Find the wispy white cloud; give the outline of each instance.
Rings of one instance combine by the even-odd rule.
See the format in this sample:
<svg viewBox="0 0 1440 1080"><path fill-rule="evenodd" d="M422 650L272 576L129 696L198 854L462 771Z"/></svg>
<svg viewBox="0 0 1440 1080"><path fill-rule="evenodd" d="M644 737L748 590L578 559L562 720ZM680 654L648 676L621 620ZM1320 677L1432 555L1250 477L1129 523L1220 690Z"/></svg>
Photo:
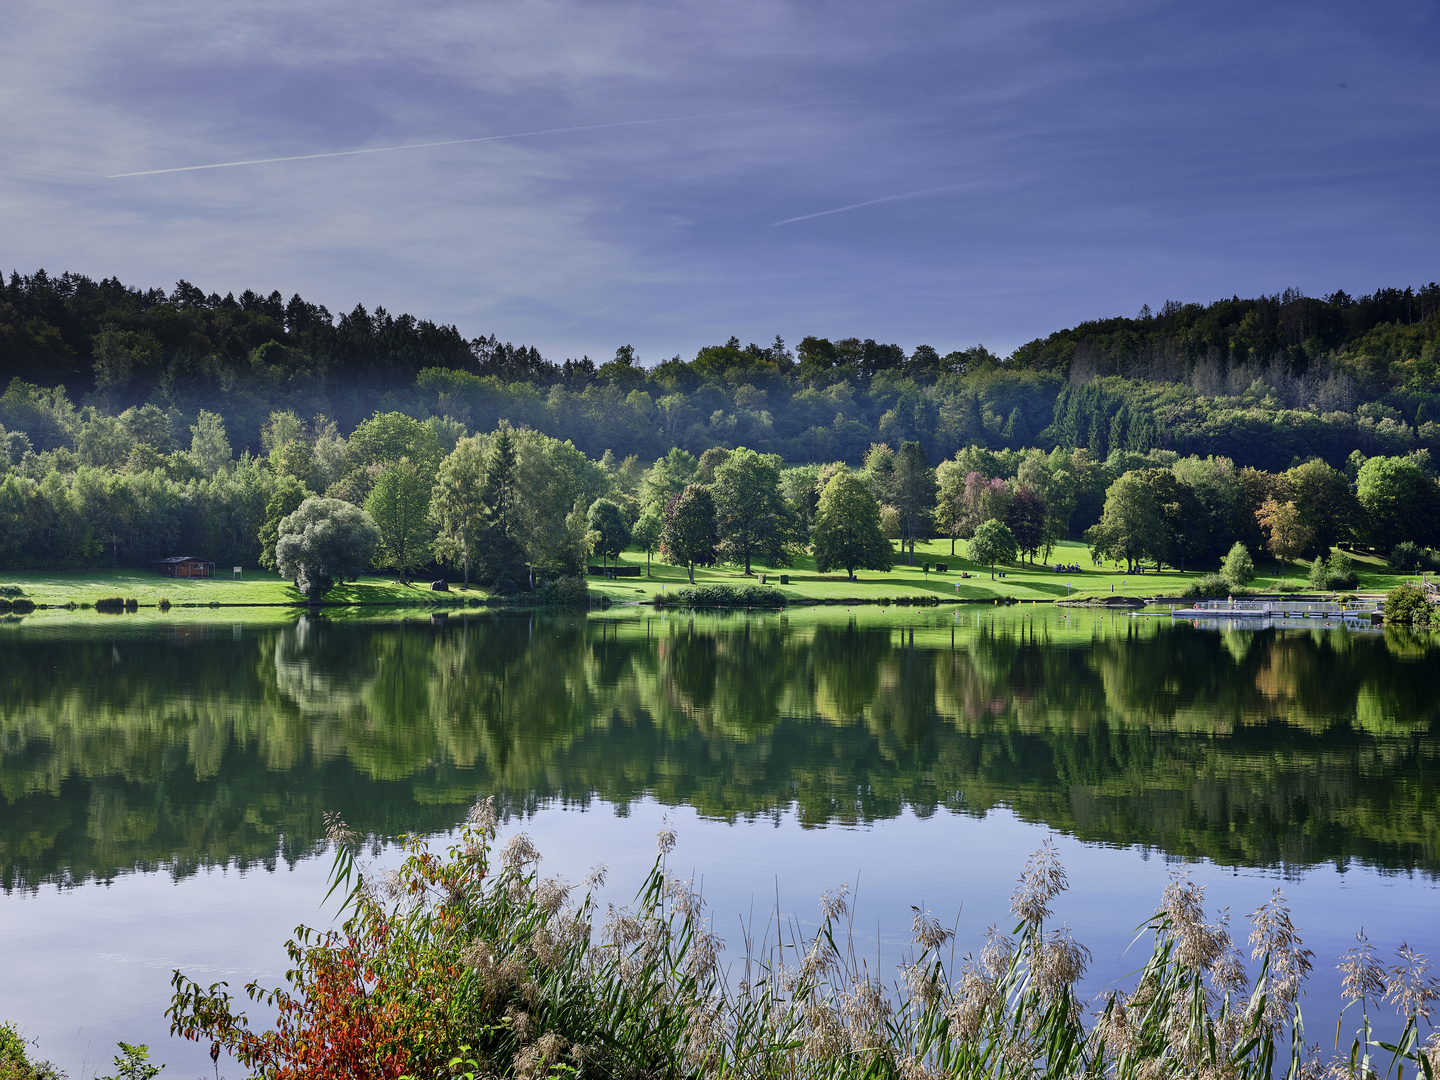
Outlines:
<svg viewBox="0 0 1440 1080"><path fill-rule="evenodd" d="M991 182L981 181L971 181L888 195L846 205L787 218L773 222L771 228L837 214L886 203L924 198L966 190L974 190L995 186Z"/></svg>
<svg viewBox="0 0 1440 1080"><path fill-rule="evenodd" d="M749 109L681 116L623 120L603 123L536 129L530 131L390 146L264 158L154 169L110 174L107 179L149 176L235 167L364 155L407 150L424 149L520 139L549 135L599 131L611 129L718 119L803 108L811 103L794 103Z"/></svg>
<svg viewBox="0 0 1440 1080"><path fill-rule="evenodd" d="M1325 0L1301 22L1268 1L1202 9L1163 0L1107 0L1082 6L1056 1L907 0L898 5L800 0L662 0L390 3L378 0L242 1L222 7L143 0L122 9L96 0L13 0L0 41L0 236L9 266L113 274L146 286L186 277L208 289L281 288L339 308L363 300L534 343L555 355L602 354L628 339L649 356L688 351L714 338L854 332L904 341L1013 343L1066 321L1155 302L1285 285L1356 289L1432 275L1440 83L1425 29L1399 9L1372 19ZM923 214L854 214L864 208L927 199Z"/></svg>

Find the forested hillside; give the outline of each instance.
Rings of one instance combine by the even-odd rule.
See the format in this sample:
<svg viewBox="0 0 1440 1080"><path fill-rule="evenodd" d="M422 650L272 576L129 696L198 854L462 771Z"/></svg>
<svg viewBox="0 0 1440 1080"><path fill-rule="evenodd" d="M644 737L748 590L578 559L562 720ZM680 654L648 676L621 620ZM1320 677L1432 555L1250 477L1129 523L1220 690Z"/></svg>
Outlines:
<svg viewBox="0 0 1440 1080"><path fill-rule="evenodd" d="M783 565L801 549L842 570L890 559L885 537L906 546L936 533L1011 557L1044 558L1058 540L1086 538L1099 560L1213 567L1232 548L1323 557L1342 541L1402 554L1396 566L1440 565L1440 492L1431 453L1440 449L1440 286L1313 299L1294 294L1164 308L1063 330L1000 357L980 346L954 351L807 335L793 350L778 336L766 347L732 340L646 366L627 344L599 367L587 357L554 362L533 349L362 306L338 318L299 297L216 296L182 281L171 293L37 272L0 288L0 568L133 563L184 549L232 563L274 565L279 524L313 495L364 508L379 528L374 564L410 573L434 558L504 585L577 570L591 554L615 554L633 540L679 564Z"/></svg>
<svg viewBox="0 0 1440 1080"><path fill-rule="evenodd" d="M501 418L569 440L587 453L652 458L677 445L697 454L710 447L744 445L794 461L861 460L871 442L917 440L935 461L965 446L1087 448L1100 459L1115 449L1226 455L1239 464L1279 470L1316 455L1339 467L1353 452L1399 455L1440 443L1440 287L1388 288L1355 299L1340 291L1318 300L1295 293L1201 304L1166 303L1158 313L1082 323L998 357L981 346L945 352L923 344L910 351L868 339L806 336L793 350L778 338L766 346L729 341L702 349L692 358L641 358L624 345L608 361L544 358L536 349L483 336L467 340L458 328L360 306L338 316L301 298L251 292L221 297L183 281L170 292L41 271L0 286L0 425L26 434L37 452L73 444L88 415L115 415L150 402L166 412L181 443L201 408L224 415L235 449L262 450L261 428L274 410L326 417L346 433L375 410L453 418L473 430L490 430Z"/></svg>

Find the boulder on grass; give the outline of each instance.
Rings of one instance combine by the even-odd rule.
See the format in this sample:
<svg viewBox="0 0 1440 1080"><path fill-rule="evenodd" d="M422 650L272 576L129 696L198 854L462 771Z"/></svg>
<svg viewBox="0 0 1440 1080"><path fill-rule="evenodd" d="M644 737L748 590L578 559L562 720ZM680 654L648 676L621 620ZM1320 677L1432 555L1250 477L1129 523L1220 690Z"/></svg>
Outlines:
<svg viewBox="0 0 1440 1080"><path fill-rule="evenodd" d="M448 584L446 580L442 579L431 582L430 587L432 591L443 592L448 592L449 590Z"/></svg>

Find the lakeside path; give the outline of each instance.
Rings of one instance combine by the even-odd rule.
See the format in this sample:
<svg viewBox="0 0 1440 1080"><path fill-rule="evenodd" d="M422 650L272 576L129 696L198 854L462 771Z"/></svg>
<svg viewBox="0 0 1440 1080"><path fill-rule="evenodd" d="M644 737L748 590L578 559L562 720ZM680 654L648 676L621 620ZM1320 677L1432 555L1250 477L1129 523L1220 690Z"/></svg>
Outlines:
<svg viewBox="0 0 1440 1080"><path fill-rule="evenodd" d="M762 574L792 602L868 603L894 599L976 603L1011 601L1048 603L1068 599L1178 595L1203 573L1169 570L1130 575L1109 567L1092 567L1087 547L1079 542L1062 543L1046 566L997 568L993 580L990 570L951 554L948 539L917 544L914 566L899 560L890 571L860 571L852 583L842 571L819 575L810 556L803 556L789 569L756 565L749 579L735 566L696 568L696 584L760 584ZM291 582L270 571L246 568L238 581L227 573L210 580L170 579L146 569L92 570L45 572L0 572L0 585L14 585L36 606L93 605L97 599L119 596L150 608L167 598L173 607L298 606L304 602ZM462 592L454 574L448 575L451 592L432 592L427 578L404 586L385 575L368 575L335 588L325 599L326 606L364 606L452 608L493 602L489 591L478 587ZM650 559L647 577L645 553L632 550L621 555L620 566L639 569L641 576L612 579L588 577L589 588L616 603L650 602L656 594L687 586L686 570ZM1361 590L1384 591L1406 579L1375 559L1355 556ZM1271 592L1283 581L1304 589L1306 563L1294 564L1283 579L1274 561L1266 559L1252 588ZM1052 570L1056 564L1080 566L1079 572ZM945 573L933 568L945 563Z"/></svg>

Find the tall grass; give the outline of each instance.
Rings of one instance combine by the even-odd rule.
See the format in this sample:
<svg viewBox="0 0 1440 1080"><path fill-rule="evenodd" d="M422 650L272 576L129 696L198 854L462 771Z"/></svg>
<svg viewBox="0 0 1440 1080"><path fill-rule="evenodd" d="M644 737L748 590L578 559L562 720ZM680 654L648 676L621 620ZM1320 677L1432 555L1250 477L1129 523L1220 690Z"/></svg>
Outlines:
<svg viewBox="0 0 1440 1080"><path fill-rule="evenodd" d="M353 838L338 825L331 892L344 896L344 927L324 934L301 928L290 945L289 989L245 988L249 997L276 1008L273 1027L253 1030L222 982L204 987L175 972L172 1033L219 1042L255 1073L269 1077L543 1077L924 1080L931 1078L1224 1078L1435 1075L1440 1040L1420 1041L1440 992L1422 957L1402 949L1399 964L1383 969L1364 939L1343 961L1345 999L1361 1013L1349 1052L1327 1060L1306 1043L1298 996L1312 964L1280 894L1251 915L1246 950L1256 970L1253 983L1226 916L1207 918L1202 887L1177 877L1144 927L1152 951L1131 988L1086 1003L1075 991L1091 955L1052 919L1051 902L1068 884L1050 845L1029 859L1012 900L1013 930L991 929L977 950L955 963L953 935L928 913L914 910L914 947L891 982L856 957L844 890L824 896L820 927L810 936L794 927L745 942L745 958L728 974L699 895L666 869L675 834L661 831L657 858L630 907L601 911L591 895L537 874L539 855L523 833L505 844L492 864L495 818L488 801L477 806L444 856L411 837L399 870L376 875L356 863ZM1382 1000L1398 1008L1405 1030L1393 1045L1376 1037L1369 1013Z"/></svg>

